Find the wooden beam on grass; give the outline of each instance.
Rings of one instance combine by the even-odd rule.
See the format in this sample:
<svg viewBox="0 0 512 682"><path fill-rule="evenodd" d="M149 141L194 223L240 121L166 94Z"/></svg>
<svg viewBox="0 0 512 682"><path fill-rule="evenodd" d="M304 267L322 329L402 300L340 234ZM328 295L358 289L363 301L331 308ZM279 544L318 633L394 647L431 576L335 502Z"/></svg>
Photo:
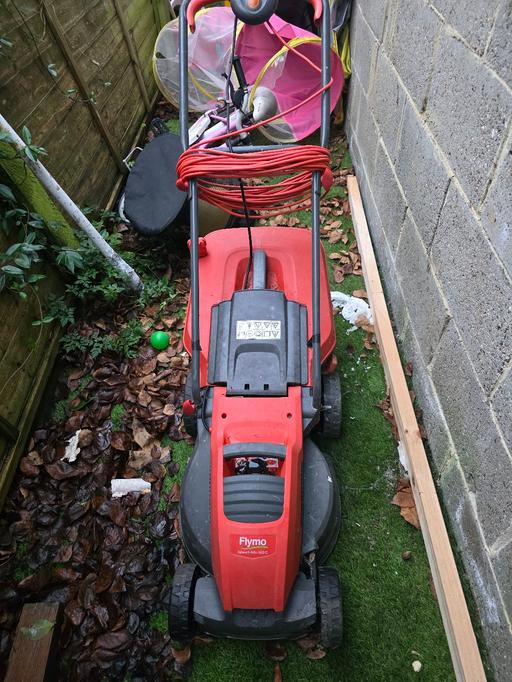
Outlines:
<svg viewBox="0 0 512 682"><path fill-rule="evenodd" d="M49 682L58 678L58 658L56 650L59 635L60 619L60 605L56 603L34 603L25 605L22 610L9 660L5 682Z"/></svg>
<svg viewBox="0 0 512 682"><path fill-rule="evenodd" d="M147 113L151 113L151 104L142 71L138 54L124 14L119 2L119 0L113 0L114 7L121 27L122 32L139 87Z"/></svg>
<svg viewBox="0 0 512 682"><path fill-rule="evenodd" d="M123 163L110 132L102 118L94 102L92 101L86 80L74 56L73 51L54 13L51 11L47 0L41 0L42 8L49 27L55 39L65 58L67 64L77 84L81 97L88 107L94 122L100 134L104 140L120 172L126 174L127 170Z"/></svg>
<svg viewBox="0 0 512 682"><path fill-rule="evenodd" d="M352 217L377 338L401 442L406 452L411 483L422 532L450 650L454 669L458 682L484 682L486 678L477 643L433 480L397 347L382 287L357 180L355 176L347 176L347 184Z"/></svg>

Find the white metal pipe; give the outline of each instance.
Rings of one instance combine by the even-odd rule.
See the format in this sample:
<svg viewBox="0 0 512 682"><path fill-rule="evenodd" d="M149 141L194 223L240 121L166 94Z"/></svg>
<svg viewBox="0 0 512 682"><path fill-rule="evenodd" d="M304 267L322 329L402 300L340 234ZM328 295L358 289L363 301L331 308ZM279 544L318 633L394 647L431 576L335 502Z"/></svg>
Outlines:
<svg viewBox="0 0 512 682"><path fill-rule="evenodd" d="M120 274L128 286L132 289L138 291L142 290L143 286L141 279L130 265L123 260L112 248L99 233L91 223L39 160L33 161L24 155L24 160L40 181L51 197L63 212L87 237ZM0 130L8 134L14 147L19 151L23 151L27 145L0 113Z"/></svg>

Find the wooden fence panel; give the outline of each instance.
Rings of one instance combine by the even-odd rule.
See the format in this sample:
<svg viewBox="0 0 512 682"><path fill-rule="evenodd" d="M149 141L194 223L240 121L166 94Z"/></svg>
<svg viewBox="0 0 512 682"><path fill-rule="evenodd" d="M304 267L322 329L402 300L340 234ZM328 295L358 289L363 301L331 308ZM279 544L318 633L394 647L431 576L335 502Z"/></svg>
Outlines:
<svg viewBox="0 0 512 682"><path fill-rule="evenodd" d="M161 26L169 18L167 0L116 0L123 22L117 12L115 0L22 0L0 0L0 35L12 43L12 47L3 47L0 57L0 103L3 115L18 130L27 124L35 143L48 149L45 165L78 205L104 205L120 179L120 161L130 149L157 91L152 72L151 59L154 42ZM9 293L0 293L0 467L0 501L1 505L29 435L32 421L58 348L58 331L53 327L34 327L31 322L39 316L39 302L60 289L56 273L50 271L48 277L26 304ZM29 205L43 213L41 187L22 187ZM21 184L23 180L11 173L12 180ZM68 232L67 243L74 241ZM6 246L0 239L0 251Z"/></svg>
<svg viewBox="0 0 512 682"><path fill-rule="evenodd" d="M0 23L2 35L12 42L12 47L2 51L0 63L0 98L6 118L17 128L27 125L37 143L47 148L49 155L47 163L49 169L78 203L99 204L109 195L119 176L120 160L129 150L148 109L134 63L139 61L141 76L150 101L157 94L151 67L152 50L162 19L166 13L166 0L156 0L157 12L150 0L118 0L125 26L132 39L130 47L113 0L97 0L88 4L75 0L30 0L20 3L15 0L0 0ZM90 169L91 160L97 160L98 168Z"/></svg>

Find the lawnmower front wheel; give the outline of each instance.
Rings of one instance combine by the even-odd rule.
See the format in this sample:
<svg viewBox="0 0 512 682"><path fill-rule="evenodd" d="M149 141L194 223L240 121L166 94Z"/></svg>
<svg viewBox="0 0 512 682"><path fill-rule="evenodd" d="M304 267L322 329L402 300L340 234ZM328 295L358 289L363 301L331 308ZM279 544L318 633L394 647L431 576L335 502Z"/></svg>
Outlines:
<svg viewBox="0 0 512 682"><path fill-rule="evenodd" d="M326 648L331 649L341 646L343 630L342 610L341 589L339 577L336 569L328 566L320 566L318 569L318 591L317 604L321 644Z"/></svg>
<svg viewBox="0 0 512 682"><path fill-rule="evenodd" d="M190 563L179 566L175 572L169 602L169 632L172 640L182 645L186 645L190 643L194 636L196 628L193 616L193 608L195 587L199 574L199 567L195 564Z"/></svg>

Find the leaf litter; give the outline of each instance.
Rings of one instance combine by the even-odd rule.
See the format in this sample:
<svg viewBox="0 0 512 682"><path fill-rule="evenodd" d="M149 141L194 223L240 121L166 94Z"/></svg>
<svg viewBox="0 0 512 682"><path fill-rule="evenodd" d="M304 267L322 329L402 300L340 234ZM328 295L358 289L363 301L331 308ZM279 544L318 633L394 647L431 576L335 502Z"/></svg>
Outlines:
<svg viewBox="0 0 512 682"><path fill-rule="evenodd" d="M123 299L114 309L90 312L78 324L81 334L114 332L137 314L145 321L145 336L136 357L131 358L107 351L94 358L87 354L81 361L66 355L60 361L68 372L60 391L74 396L69 414L61 422L51 418L33 433L0 518L0 678L5 671L8 655L24 602L59 602L65 610L59 645L60 678L89 681L135 679L168 680L170 669L175 676L185 676L189 653L173 650L167 630L151 625L155 612L166 613L171 581L176 567L185 561L178 520L179 485L176 479L179 466L172 457L179 441L188 440L182 426L182 400L189 360L182 343L183 312L189 290L187 253L175 254L162 250L152 255L171 272L176 294L162 312L152 304L137 312L132 301ZM168 332L171 346L163 353L153 350L147 340L154 328ZM147 243L126 230L124 238L130 241L129 248L148 249ZM114 428L113 407L120 405L123 418Z"/></svg>

